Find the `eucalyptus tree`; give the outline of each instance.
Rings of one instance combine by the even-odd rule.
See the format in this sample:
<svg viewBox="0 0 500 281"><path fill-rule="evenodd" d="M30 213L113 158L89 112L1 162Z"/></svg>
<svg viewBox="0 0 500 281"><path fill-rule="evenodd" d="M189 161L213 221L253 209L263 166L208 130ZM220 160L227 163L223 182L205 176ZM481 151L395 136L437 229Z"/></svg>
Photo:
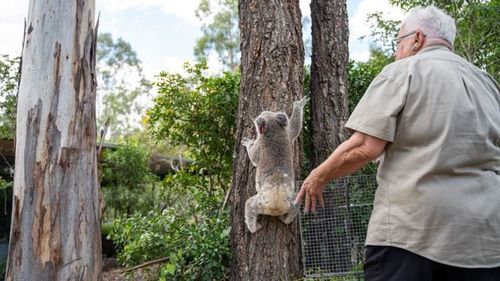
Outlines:
<svg viewBox="0 0 500 281"><path fill-rule="evenodd" d="M97 64L96 66L98 83L97 92L97 122L98 128L103 128L108 121L109 123L109 138L115 142L119 137L128 135L140 128L140 118L144 116L145 105L144 101L150 98L149 93L152 87L151 83L144 75L141 62L136 52L132 47L130 43L121 38L114 39L110 33L104 33L98 35L96 56Z"/></svg>
<svg viewBox="0 0 500 281"><path fill-rule="evenodd" d="M22 66L18 99L16 127L16 162L11 230L6 280L100 280L102 270L100 221L96 155L95 99L96 90L95 71L95 53L96 49L95 0L66 1L54 0L40 1L30 0L26 31L23 43Z"/></svg>
<svg viewBox="0 0 500 281"><path fill-rule="evenodd" d="M238 69L240 61L240 32L238 28L238 0L221 0L215 1L205 0L201 0L195 15L201 20L206 22L201 26L203 35L197 40L194 50L195 57L199 60L207 60L211 53L215 52L223 66L224 70L235 71Z"/></svg>
<svg viewBox="0 0 500 281"><path fill-rule="evenodd" d="M244 147L241 144L244 137L251 138L255 133L253 120L262 110L291 112L293 101L299 100L303 94L304 72L304 50L302 38L301 17L298 0L261 1L257 0L240 0L238 4L239 10L239 24L241 35L241 74L239 104L236 120L236 144L234 154L233 173L230 200L231 206L231 231L230 235L232 255L230 280L295 280L300 274L300 241L297 221L286 226L277 217L261 216L258 221L264 227L252 235L246 228L244 220L245 201L255 193L255 169L251 164ZM299 175L299 158L301 146L300 142L294 146L294 163L295 175Z"/></svg>

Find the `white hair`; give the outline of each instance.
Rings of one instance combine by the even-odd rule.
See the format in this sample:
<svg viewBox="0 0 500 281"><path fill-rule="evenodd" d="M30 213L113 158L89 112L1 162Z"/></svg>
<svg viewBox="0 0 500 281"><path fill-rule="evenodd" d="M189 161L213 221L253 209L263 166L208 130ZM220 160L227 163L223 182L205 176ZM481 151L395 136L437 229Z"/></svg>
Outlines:
<svg viewBox="0 0 500 281"><path fill-rule="evenodd" d="M425 35L429 38L441 38L453 45L456 33L456 27L454 19L433 5L425 7L419 7L411 9L406 17L402 22L401 26L404 26L407 31L412 31L418 28L422 30Z"/></svg>

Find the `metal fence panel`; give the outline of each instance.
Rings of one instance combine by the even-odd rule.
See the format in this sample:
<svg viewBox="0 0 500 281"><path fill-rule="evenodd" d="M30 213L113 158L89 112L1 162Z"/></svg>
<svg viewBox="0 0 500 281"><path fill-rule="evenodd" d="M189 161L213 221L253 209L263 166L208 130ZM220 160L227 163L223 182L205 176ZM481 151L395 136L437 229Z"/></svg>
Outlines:
<svg viewBox="0 0 500 281"><path fill-rule="evenodd" d="M371 214L376 185L375 175L354 175L338 179L326 187L323 194L326 207L317 209L315 213L304 213L303 204L300 209L299 218L302 247L302 253L304 273L306 280L316 279L337 280L349 281L354 280L363 280L364 245L368 223Z"/></svg>

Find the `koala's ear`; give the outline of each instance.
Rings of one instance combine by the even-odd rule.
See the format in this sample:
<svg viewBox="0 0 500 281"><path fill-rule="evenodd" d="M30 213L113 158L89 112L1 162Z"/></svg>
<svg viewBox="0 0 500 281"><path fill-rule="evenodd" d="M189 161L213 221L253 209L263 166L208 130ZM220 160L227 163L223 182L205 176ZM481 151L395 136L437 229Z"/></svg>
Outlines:
<svg viewBox="0 0 500 281"><path fill-rule="evenodd" d="M282 127L286 127L288 123L288 117L283 113L279 113L276 115L277 123Z"/></svg>

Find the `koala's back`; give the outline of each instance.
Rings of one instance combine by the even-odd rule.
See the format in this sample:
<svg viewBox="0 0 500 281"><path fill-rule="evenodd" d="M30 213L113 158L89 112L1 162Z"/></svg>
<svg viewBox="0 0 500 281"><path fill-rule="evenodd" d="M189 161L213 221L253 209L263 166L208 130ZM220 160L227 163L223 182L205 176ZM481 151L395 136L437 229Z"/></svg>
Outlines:
<svg viewBox="0 0 500 281"><path fill-rule="evenodd" d="M282 135L281 138L270 139L260 138L261 152L259 163L257 164L256 177L257 186L256 187L258 193L267 192L275 192L275 194L269 194L269 200L274 200L276 205L282 204L280 203L286 196L287 198L294 192L294 178L292 145L288 135Z"/></svg>

